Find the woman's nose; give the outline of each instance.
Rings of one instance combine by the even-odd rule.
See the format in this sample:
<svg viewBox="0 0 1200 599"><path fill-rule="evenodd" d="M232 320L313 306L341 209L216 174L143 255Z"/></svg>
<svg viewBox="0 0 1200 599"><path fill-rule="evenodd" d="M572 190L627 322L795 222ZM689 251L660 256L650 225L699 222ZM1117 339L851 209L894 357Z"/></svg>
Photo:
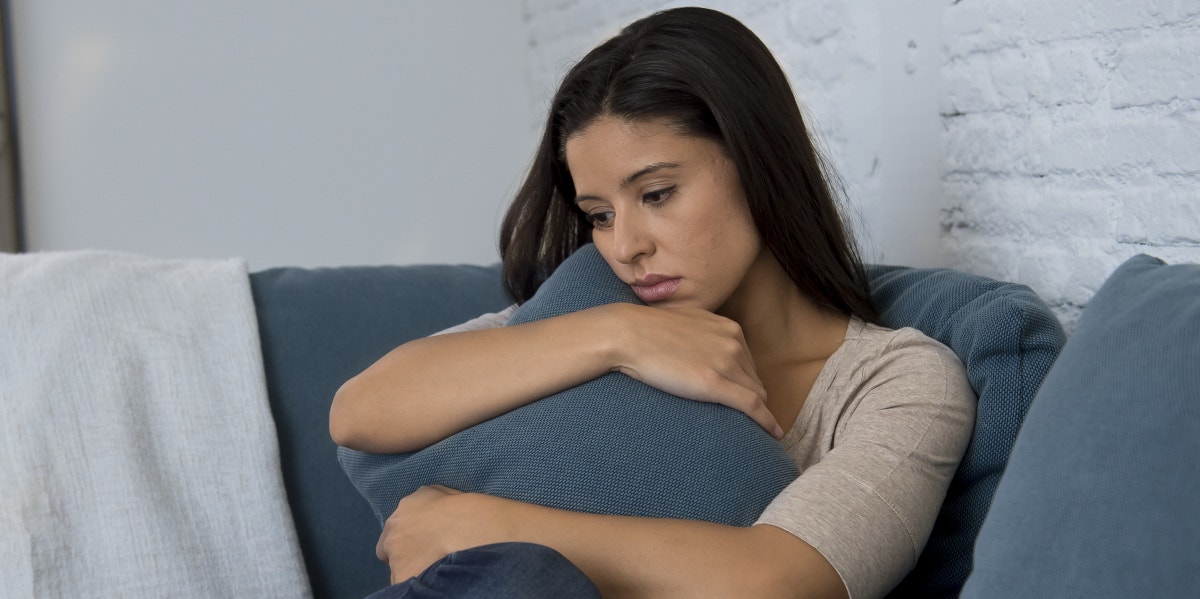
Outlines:
<svg viewBox="0 0 1200 599"><path fill-rule="evenodd" d="M654 245L643 222L639 215L626 213L615 219L613 244L615 257L621 263L630 264L642 256L653 254Z"/></svg>

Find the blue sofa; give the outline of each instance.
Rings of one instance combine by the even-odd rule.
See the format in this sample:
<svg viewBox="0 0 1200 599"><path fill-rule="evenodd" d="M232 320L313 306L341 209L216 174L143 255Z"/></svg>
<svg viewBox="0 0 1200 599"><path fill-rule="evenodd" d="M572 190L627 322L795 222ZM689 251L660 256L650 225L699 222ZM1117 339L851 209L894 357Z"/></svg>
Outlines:
<svg viewBox="0 0 1200 599"><path fill-rule="evenodd" d="M1194 466L1200 449L1200 265L1168 266L1142 255L1124 264L1097 293L1070 341L1044 303L1028 288L951 270L875 266L870 269L875 300L888 326L915 326L953 349L963 360L981 402L974 437L927 546L914 570L890 597L1067 597L1200 596L1200 476ZM387 584L388 573L372 554L379 527L373 513L342 472L327 431L328 406L338 386L396 345L507 305L495 266L426 265L267 270L251 274L271 406L278 432L284 480L315 597L362 597Z"/></svg>

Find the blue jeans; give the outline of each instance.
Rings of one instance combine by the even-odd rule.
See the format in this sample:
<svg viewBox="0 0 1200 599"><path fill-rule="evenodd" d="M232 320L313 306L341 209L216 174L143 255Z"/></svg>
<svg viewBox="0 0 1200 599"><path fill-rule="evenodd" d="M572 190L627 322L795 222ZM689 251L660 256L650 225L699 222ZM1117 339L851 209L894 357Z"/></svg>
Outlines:
<svg viewBox="0 0 1200 599"><path fill-rule="evenodd" d="M498 543L455 552L436 562L418 576L373 593L366 599L479 599L512 598L516 599L565 598L600 599L599 591L577 567L555 550L540 545L525 543Z"/></svg>

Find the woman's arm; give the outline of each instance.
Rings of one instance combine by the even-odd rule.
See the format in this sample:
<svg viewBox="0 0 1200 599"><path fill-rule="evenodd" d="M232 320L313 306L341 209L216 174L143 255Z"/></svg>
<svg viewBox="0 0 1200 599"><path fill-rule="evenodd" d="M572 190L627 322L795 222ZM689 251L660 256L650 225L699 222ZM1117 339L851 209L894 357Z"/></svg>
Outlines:
<svg viewBox="0 0 1200 599"><path fill-rule="evenodd" d="M330 434L337 445L374 453L390 453L416 450L531 401L606 373L612 358L611 336L597 329L602 319L593 314L576 313L532 323L421 338L401 345L343 385L336 394L330 412Z"/></svg>
<svg viewBox="0 0 1200 599"><path fill-rule="evenodd" d="M443 487L426 487L405 499L386 525L377 550L380 557L391 565L393 583L409 578L449 552L497 542L518 541L537 543L556 549L581 569L597 586L605 597L729 597L733 598L808 597L835 598L846 597L846 589L834 568L814 549L790 533L765 524L744 528L694 521L585 514L554 509L478 494L461 494Z"/></svg>
<svg viewBox="0 0 1200 599"><path fill-rule="evenodd" d="M769 431L779 432L739 327L731 321L701 310L671 310L624 304L611 304L544 320L517 325L421 338L400 346L342 386L336 394L330 411L330 434L338 445L373 453L391 453L417 450L510 410L613 371L621 371L662 390L691 399L721 403L743 411Z"/></svg>

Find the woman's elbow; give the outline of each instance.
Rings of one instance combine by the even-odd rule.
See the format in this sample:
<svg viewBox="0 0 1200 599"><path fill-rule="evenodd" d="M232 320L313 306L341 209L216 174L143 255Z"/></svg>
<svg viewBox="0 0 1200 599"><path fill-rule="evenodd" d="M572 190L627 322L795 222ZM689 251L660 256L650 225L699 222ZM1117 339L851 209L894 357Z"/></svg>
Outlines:
<svg viewBox="0 0 1200 599"><path fill-rule="evenodd" d="M329 435L336 445L363 452L382 454L414 451L432 442L420 437L410 424L411 419L400 415L408 412L401 411L394 396L390 400L390 409L385 411L376 391L372 390L368 384L361 380L361 375L345 382L335 393L329 412Z"/></svg>
<svg viewBox="0 0 1200 599"><path fill-rule="evenodd" d="M344 382L335 393L329 412L329 435L336 445L360 451L375 453L387 453L396 450L387 446L380 437L381 428L378 405L372 403L371 392L367 384L362 381L361 375Z"/></svg>
<svg viewBox="0 0 1200 599"><path fill-rule="evenodd" d="M331 438L336 445L353 448L360 444L360 439L362 435L357 419L353 418L355 400L354 379L351 379L341 385L334 395L329 412L329 433Z"/></svg>

